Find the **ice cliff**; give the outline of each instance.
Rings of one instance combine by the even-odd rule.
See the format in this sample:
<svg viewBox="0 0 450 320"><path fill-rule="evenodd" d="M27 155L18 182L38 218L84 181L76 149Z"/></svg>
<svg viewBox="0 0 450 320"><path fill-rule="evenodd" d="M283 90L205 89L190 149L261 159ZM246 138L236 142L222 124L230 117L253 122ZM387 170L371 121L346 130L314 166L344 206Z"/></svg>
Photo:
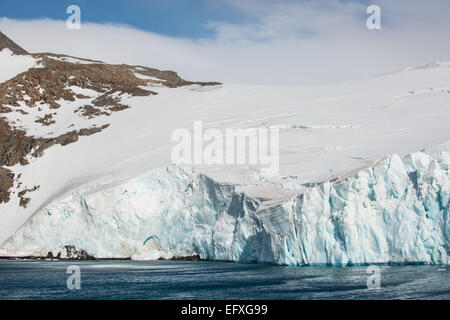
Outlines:
<svg viewBox="0 0 450 320"><path fill-rule="evenodd" d="M122 184L104 189L81 188L46 207L36 214L0 248L0 256L46 256L50 251L55 256L66 257L64 247L70 246L98 258L112 258L155 259L198 255L203 259L295 265L324 264L341 265L367 263L439 263L448 264L450 251L450 221L448 217L450 204L449 168L450 164L450 142L443 145L412 154L404 158L394 155L354 174L331 181L326 181L287 201L272 203L236 192L236 186L217 183L204 175L173 166L157 170Z"/></svg>

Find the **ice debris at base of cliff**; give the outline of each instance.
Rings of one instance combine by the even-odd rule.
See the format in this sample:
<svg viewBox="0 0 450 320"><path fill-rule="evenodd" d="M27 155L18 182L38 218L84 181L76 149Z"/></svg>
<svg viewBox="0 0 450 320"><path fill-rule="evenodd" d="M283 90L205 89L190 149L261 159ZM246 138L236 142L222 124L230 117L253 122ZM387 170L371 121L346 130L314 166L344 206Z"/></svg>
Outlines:
<svg viewBox="0 0 450 320"><path fill-rule="evenodd" d="M68 244L97 258L113 258L154 259L200 255L203 259L295 265L322 264L344 265L366 263L449 263L450 222L449 218L450 192L449 172L450 162L450 142L443 145L412 154L404 158L394 155L348 177L325 182L287 201L269 205L259 200L235 192L235 186L216 183L205 175L193 173L173 166L157 170L116 187L95 191L77 190L40 211L3 245L0 256L47 256L50 251L56 257Z"/></svg>

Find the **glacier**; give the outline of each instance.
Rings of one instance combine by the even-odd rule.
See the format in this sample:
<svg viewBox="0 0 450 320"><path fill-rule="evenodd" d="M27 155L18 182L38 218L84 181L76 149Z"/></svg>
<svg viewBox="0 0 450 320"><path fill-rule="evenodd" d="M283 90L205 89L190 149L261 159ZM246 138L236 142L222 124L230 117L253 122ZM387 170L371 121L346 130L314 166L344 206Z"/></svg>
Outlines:
<svg viewBox="0 0 450 320"><path fill-rule="evenodd" d="M152 170L146 174L109 188L81 187L41 209L1 246L0 256L47 256L51 252L53 256L67 257L67 245L97 258L130 258L138 260L169 259L175 257L199 256L203 259L242 262L271 263L283 265L345 265L375 263L410 263L449 264L450 221L448 217L450 205L450 184L449 180L450 142L402 157L394 154L370 166L338 178L320 183L286 200L276 201L252 197L238 190L238 185L219 183L206 175L192 169L173 166Z"/></svg>

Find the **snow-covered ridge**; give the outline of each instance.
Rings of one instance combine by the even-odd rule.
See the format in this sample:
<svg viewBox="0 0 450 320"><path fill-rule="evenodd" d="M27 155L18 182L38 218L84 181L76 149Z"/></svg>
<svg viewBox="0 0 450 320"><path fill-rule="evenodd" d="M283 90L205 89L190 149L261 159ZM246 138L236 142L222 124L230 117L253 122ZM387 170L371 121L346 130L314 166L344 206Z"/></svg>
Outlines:
<svg viewBox="0 0 450 320"><path fill-rule="evenodd" d="M124 104L131 98L140 98L158 95L153 89L177 88L190 85L205 86L219 84L186 81L173 72L139 66L111 65L98 61L48 53L29 54L0 32L0 74L0 172L0 242L11 236L28 218L53 197L73 185L73 180L85 174L75 167L78 161L72 156L67 157L67 151L83 138L100 133L118 119L112 115L135 106ZM56 144L64 148L55 151L64 157L58 160L48 156ZM89 142L98 152L101 145L110 145L114 139L107 139L101 144ZM92 179L93 168L84 164L80 166L88 171L88 180ZM134 121L133 120L118 128L122 135ZM106 157L97 157L101 162L114 156L110 153L99 152ZM64 167L62 172L57 173L55 169L61 163ZM79 154L94 154L85 149ZM102 168L109 167L103 163Z"/></svg>
<svg viewBox="0 0 450 320"><path fill-rule="evenodd" d="M18 61L25 58L40 59L41 67L26 70L0 85L0 142L2 161L0 165L0 246L4 245L0 255L51 255L69 258L77 255L142 259L165 258L197 255L209 259L267 262L286 264L386 262L413 262L448 263L448 152L450 108L450 68L443 62L405 72L347 82L314 86L268 86L245 84L222 84L185 81L174 72L138 66L108 65L101 62L47 53L31 55L0 35L0 45L16 53L12 57ZM279 128L279 173L267 177L253 166L197 165L195 170L171 166L172 133L181 128L190 131L196 121L204 122L205 128L218 130L268 128ZM441 145L440 148L403 157L431 145ZM399 154L381 162L375 162L392 154Z"/></svg>
<svg viewBox="0 0 450 320"><path fill-rule="evenodd" d="M412 71L427 70L439 69L446 68L450 68L450 61L436 61L424 65L416 66L409 66L396 71L383 74L379 75L381 76L386 75L399 74L408 72Z"/></svg>
<svg viewBox="0 0 450 320"><path fill-rule="evenodd" d="M278 127L280 131L280 173L273 177L262 177L252 168L213 167L196 169L216 181L233 184L237 190L255 199L265 198L275 202L283 201L317 184L368 166L390 154L397 153L403 156L427 146L440 144L450 139L448 121L450 114L450 68L398 75L361 80L347 83L308 87L282 87L227 84L207 87L194 85L172 88L149 85L146 90L154 90L159 94L142 97L125 97L121 102L131 107L107 117L98 117L99 125L106 121L110 126L93 136L81 136L77 142L65 146L55 145L46 150L42 157L29 159L29 164L25 166L18 164L8 167L20 179L11 190L11 200L7 203L0 203L0 244L12 236L29 218L65 194L100 177L111 180L111 184L117 185L151 170L170 165L171 137L173 130L180 128L192 129L193 121L205 120L205 127L218 129L239 128ZM78 128L90 127L92 119L86 119L73 112L70 103L57 109L54 119L76 124ZM31 121L27 130L30 135L39 128L58 133L54 125L47 126ZM33 190L24 196L30 200L26 208L20 206L20 193L24 190ZM49 106L40 105L44 113ZM92 95L85 91L79 91L85 96ZM79 103L84 99L76 99L73 103ZM409 94L412 89L417 94Z"/></svg>
<svg viewBox="0 0 450 320"><path fill-rule="evenodd" d="M112 258L155 259L198 255L204 259L296 265L323 264L341 265L367 263L448 263L450 251L450 222L448 215L450 208L450 142L440 146L412 154L404 158L394 155L348 177L325 182L285 201L265 202L236 191L236 186L217 183L207 176L173 166L157 170L112 188L98 189L92 184L72 192L62 199L46 207L25 224L0 250L0 256L46 256L50 252L55 256L65 252L63 247L69 245L98 258Z"/></svg>

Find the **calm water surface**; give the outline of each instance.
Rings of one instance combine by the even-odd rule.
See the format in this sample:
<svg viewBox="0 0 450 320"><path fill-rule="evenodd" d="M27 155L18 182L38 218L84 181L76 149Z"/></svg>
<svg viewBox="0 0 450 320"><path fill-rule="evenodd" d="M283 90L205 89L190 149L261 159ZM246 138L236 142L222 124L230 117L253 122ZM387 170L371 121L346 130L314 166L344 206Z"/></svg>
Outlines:
<svg viewBox="0 0 450 320"><path fill-rule="evenodd" d="M0 260L0 299L450 299L450 266L380 266L381 274L381 288L373 290L367 289L367 267L285 267L264 265L211 262L151 261L83 261L79 262L55 261L12 261ZM70 264L80 266L81 276L81 290L71 290L67 289L67 268Z"/></svg>

